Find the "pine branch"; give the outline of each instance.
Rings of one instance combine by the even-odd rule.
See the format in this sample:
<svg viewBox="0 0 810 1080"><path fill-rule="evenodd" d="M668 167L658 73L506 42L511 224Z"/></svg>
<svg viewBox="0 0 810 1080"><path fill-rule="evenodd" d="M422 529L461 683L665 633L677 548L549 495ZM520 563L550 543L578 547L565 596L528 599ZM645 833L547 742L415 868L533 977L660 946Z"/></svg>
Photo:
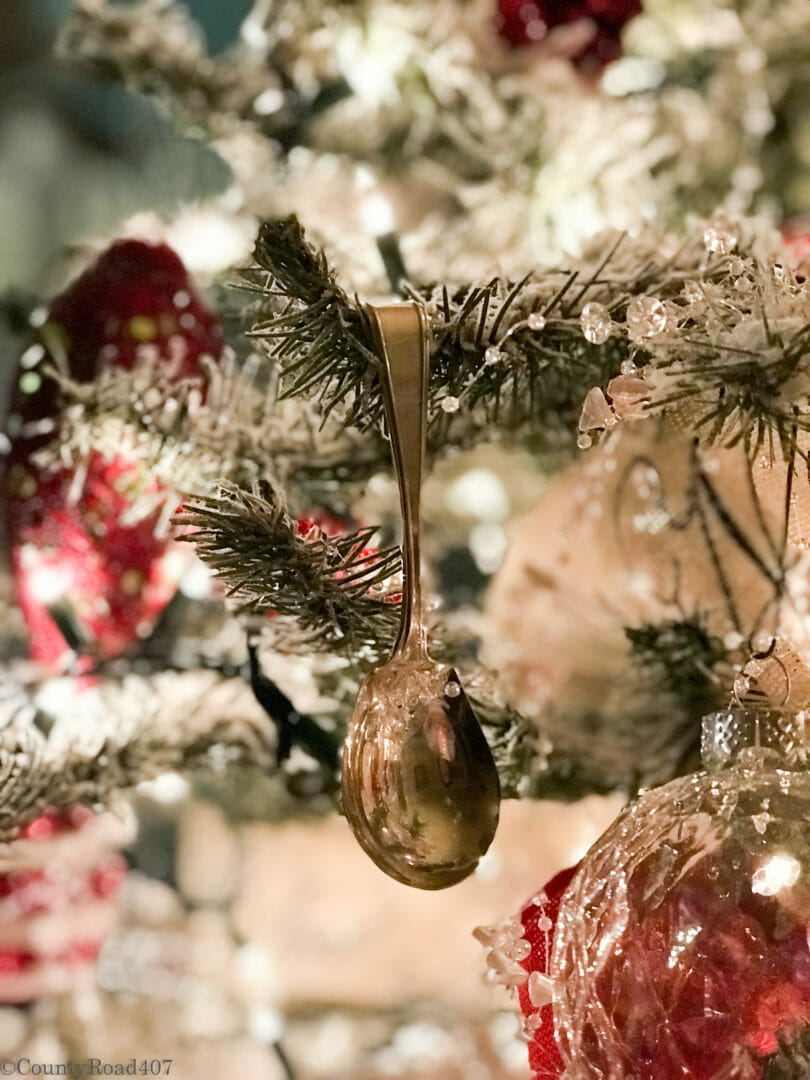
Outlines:
<svg viewBox="0 0 810 1080"><path fill-rule="evenodd" d="M269 33L267 49L255 50L238 44L219 57L208 55L201 29L182 6L167 0L137 0L124 6L104 0L78 0L75 8L63 24L57 46L60 54L106 76L118 78L129 89L147 94L168 110L180 130L198 138L202 131L213 137L231 134L235 125L245 123L287 150L301 142L308 121L349 93L344 79L328 77L315 89L299 87L278 60ZM265 106L269 96L275 108Z"/></svg>
<svg viewBox="0 0 810 1080"><path fill-rule="evenodd" d="M364 383L368 383L370 403L379 397L375 366L376 357L369 331L357 302L351 300L340 286L324 255L309 244L297 219L292 217L265 222L260 228L253 256L261 270L244 272L244 285L271 301L268 317L255 323L249 333L265 344L271 356L281 365L285 378L283 398L308 394L314 398L325 415L350 398L366 400L358 391ZM357 404L346 417L346 423L356 424Z"/></svg>
<svg viewBox="0 0 810 1080"><path fill-rule="evenodd" d="M227 584L228 592L240 612L264 614L271 611L289 619L308 647L357 656L361 654L375 657L391 645L399 616L399 605L385 599L385 581L400 570L399 550L366 551L376 530L370 527L344 537L319 536L313 539L299 535L295 521L286 513L276 492L266 482L252 492L224 484L216 496L192 499L176 521L194 531L184 538L194 543L201 559Z"/></svg>
<svg viewBox="0 0 810 1080"><path fill-rule="evenodd" d="M58 438L37 453L43 467L55 461L80 466L92 449L112 458L124 450L129 460L143 462L145 475L160 480L160 492L144 492L144 515L153 512L155 499L165 503L165 492L171 489L180 498L209 491L213 483L222 480L247 488L268 474L315 505L328 505L327 488L334 494L335 480L342 481L348 468L359 483L379 466L379 454L366 438L343 423L338 409L324 419L307 400L279 402L276 397L274 375L269 364L253 351L241 365L229 349L217 361L202 359L201 376L178 380L170 368L144 351L132 369L103 368L91 383L76 382L51 366L44 373L59 382L62 407Z"/></svg>
<svg viewBox="0 0 810 1080"><path fill-rule="evenodd" d="M563 270L540 272L516 283L499 279L454 290L444 286L412 290L432 315L429 406L429 445L433 453L498 437L523 443L545 457L563 460L576 452L583 401L594 387L606 395L603 428L619 419L609 402L614 378L629 366L644 382L646 415L688 406L695 431L707 442L743 440L755 450L769 437L787 443L793 430L810 428L810 410L792 389L810 333L810 298L786 270L762 263L752 252L758 237L756 228L739 242L745 254L709 256L699 237L662 259L660 237L649 234L635 240L615 234L598 239L589 253ZM380 431L383 409L373 346L359 306L340 288L322 253L312 250L295 218L263 224L254 256L261 269L246 273L246 285L264 300L268 315L251 330L280 364L285 396L311 395L325 415L342 408L344 421L364 432ZM587 304L599 304L610 336L600 345L587 340L583 328ZM582 429L599 432L599 422Z"/></svg>
<svg viewBox="0 0 810 1080"><path fill-rule="evenodd" d="M9 839L47 808L62 808L77 804L106 804L120 791L169 771L209 771L228 764L248 763L271 769L275 760L276 730L242 678L224 678L213 672L192 671L179 674L166 672L148 679L133 675L121 680L105 680L100 686L63 701L56 718L35 709L24 692L6 690L0 703L0 784L4 793L0 814L0 839Z"/></svg>

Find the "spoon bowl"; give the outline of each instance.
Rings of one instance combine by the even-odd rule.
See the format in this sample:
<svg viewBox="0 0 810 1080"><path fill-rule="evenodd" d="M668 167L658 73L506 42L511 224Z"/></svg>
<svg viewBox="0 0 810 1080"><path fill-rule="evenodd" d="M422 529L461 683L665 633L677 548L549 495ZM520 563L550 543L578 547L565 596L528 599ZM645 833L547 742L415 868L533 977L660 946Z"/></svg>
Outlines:
<svg viewBox="0 0 810 1080"><path fill-rule="evenodd" d="M399 882L422 889L441 889L468 877L490 845L497 826L499 807L498 779L487 744L455 671L425 656L401 654L395 656L368 676L359 692L344 750L343 808L359 843L376 864Z"/></svg>

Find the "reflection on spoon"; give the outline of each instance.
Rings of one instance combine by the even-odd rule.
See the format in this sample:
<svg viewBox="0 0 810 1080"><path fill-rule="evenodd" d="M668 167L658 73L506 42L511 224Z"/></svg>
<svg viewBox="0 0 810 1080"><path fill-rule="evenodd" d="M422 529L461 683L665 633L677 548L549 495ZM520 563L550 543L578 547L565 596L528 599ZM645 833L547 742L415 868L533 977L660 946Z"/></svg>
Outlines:
<svg viewBox="0 0 810 1080"><path fill-rule="evenodd" d="M500 794L496 769L488 746L455 671L430 659L427 650L427 634L422 618L419 555L419 511L427 400L427 324L422 309L413 303L368 310L382 360L386 413L399 484L403 518L403 555L404 589L401 627L393 655L368 676L361 687L345 741L342 778L343 809L361 846L378 866L399 882L425 889L445 888L469 876L490 844L497 826Z"/></svg>

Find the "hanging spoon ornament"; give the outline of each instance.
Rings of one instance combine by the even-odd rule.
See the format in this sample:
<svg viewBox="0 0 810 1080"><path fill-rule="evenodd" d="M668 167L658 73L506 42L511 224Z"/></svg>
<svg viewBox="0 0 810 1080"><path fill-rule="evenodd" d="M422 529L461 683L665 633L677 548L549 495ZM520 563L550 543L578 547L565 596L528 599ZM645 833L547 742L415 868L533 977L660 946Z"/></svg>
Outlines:
<svg viewBox="0 0 810 1080"><path fill-rule="evenodd" d="M397 881L421 889L441 889L467 878L491 843L498 821L500 790L493 758L455 670L432 660L427 651L427 634L422 610L420 568L420 502L427 408L428 321L420 305L409 303L367 309L382 365L381 370L386 415L399 486L403 523L403 595L399 633L391 658L372 671L362 684L348 730L343 754L342 797L344 812L360 845L378 866Z"/></svg>

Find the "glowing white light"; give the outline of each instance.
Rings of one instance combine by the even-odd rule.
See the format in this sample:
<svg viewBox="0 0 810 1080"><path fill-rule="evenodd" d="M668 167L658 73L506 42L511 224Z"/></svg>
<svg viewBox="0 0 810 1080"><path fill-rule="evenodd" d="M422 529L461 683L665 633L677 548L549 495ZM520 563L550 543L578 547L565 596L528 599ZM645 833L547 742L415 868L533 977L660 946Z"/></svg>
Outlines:
<svg viewBox="0 0 810 1080"><path fill-rule="evenodd" d="M167 239L191 271L213 273L225 266L233 265L246 257L250 247L249 235L252 235L252 223L250 233L245 223L232 221L212 209L202 208L197 212L178 219L167 231Z"/></svg>
<svg viewBox="0 0 810 1080"><path fill-rule="evenodd" d="M175 250L191 273L208 276L247 260L252 246L255 226L252 219L235 215L224 207L219 199L218 204L188 205L168 226L150 213L137 213L124 222L122 234L153 242L164 241Z"/></svg>
<svg viewBox="0 0 810 1080"><path fill-rule="evenodd" d="M510 502L500 478L489 469L473 468L464 473L448 487L445 498L448 508L458 516L472 517L480 521L495 522L502 522L509 516Z"/></svg>
<svg viewBox="0 0 810 1080"><path fill-rule="evenodd" d="M188 781L178 773L168 772L152 780L141 783L138 787L139 792L163 804L170 804L183 801L189 795L190 787Z"/></svg>
<svg viewBox="0 0 810 1080"><path fill-rule="evenodd" d="M261 1043L268 1045L272 1045L280 1039L283 1032L283 1020L278 1010L263 1006L257 1006L249 1010L248 1019L248 1029L252 1038Z"/></svg>
<svg viewBox="0 0 810 1080"><path fill-rule="evenodd" d="M469 536L469 547L478 568L484 574L494 573L500 566L507 547L507 539L506 534L502 527L496 524L479 524L472 529Z"/></svg>
<svg viewBox="0 0 810 1080"><path fill-rule="evenodd" d="M774 896L783 889L793 886L799 878L801 871L800 863L791 855L784 853L773 854L752 876L752 892L766 896Z"/></svg>
<svg viewBox="0 0 810 1080"><path fill-rule="evenodd" d="M408 34L403 34L400 26L373 24L363 28L353 27L346 30L338 39L336 52L338 64L344 77L358 97L372 105L396 104L399 99L397 80L398 74L408 61L411 44Z"/></svg>
<svg viewBox="0 0 810 1080"><path fill-rule="evenodd" d="M284 94L277 88L271 87L259 94L255 100L253 105L255 113L262 116L271 115L281 109L285 101Z"/></svg>
<svg viewBox="0 0 810 1080"><path fill-rule="evenodd" d="M361 202L361 214L364 226L373 236L382 236L395 232L395 220L390 202L380 192L372 192L363 198Z"/></svg>
<svg viewBox="0 0 810 1080"><path fill-rule="evenodd" d="M210 571L206 565L199 560L195 560L188 567L180 583L180 589L183 594L191 599L200 600L206 599L211 596L213 589L213 579Z"/></svg>
<svg viewBox="0 0 810 1080"><path fill-rule="evenodd" d="M20 358L19 362L21 367L27 369L35 366L45 357L46 353L45 349L42 344L36 343L24 351Z"/></svg>
<svg viewBox="0 0 810 1080"><path fill-rule="evenodd" d="M661 85L666 73L664 66L660 61L639 57L627 57L611 65L605 71L602 82L602 90L613 96L619 96L651 90Z"/></svg>
<svg viewBox="0 0 810 1080"><path fill-rule="evenodd" d="M69 704L73 702L81 692L77 688L75 679L70 678L53 678L46 681L39 689L33 698L38 710L55 715L60 711L64 711ZM85 716L90 715L89 703L93 700L89 697L83 697L83 712Z"/></svg>
<svg viewBox="0 0 810 1080"><path fill-rule="evenodd" d="M73 572L71 567L40 562L32 566L28 571L28 584L33 598L46 607L55 603L65 596L71 586L73 578Z"/></svg>
<svg viewBox="0 0 810 1080"><path fill-rule="evenodd" d="M240 32L242 39L249 47L259 50L263 49L269 42L269 34L258 18L249 16L242 24Z"/></svg>

